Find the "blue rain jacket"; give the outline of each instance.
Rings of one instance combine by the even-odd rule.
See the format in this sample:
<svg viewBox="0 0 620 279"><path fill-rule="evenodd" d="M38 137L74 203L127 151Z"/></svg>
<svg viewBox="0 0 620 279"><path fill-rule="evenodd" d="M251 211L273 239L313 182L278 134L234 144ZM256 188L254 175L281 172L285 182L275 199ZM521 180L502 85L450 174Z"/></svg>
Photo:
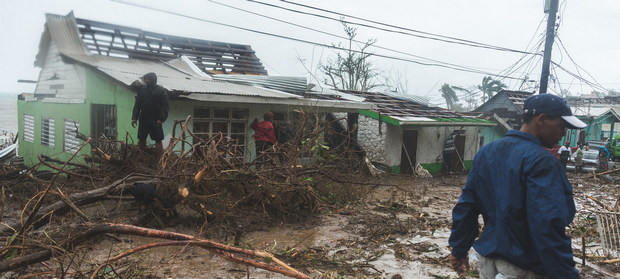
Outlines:
<svg viewBox="0 0 620 279"><path fill-rule="evenodd" d="M579 278L578 272L575 268L570 238L565 232L565 227L571 223L575 214L575 208L572 188L560 163L553 154L542 147L540 140L530 134L515 130L511 130L502 138L483 147L475 157L473 166L461 195L453 211L453 223L449 242L454 256L465 258L473 243L474 249L484 257L503 259L519 267L550 278ZM479 233L478 217L481 213L485 224L484 232L476 239Z"/></svg>

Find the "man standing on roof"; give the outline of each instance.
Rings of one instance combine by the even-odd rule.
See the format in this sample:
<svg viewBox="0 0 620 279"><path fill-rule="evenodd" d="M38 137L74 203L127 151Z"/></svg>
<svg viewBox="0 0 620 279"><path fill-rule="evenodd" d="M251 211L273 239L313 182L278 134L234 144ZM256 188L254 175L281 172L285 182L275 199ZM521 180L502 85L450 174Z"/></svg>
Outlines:
<svg viewBox="0 0 620 279"><path fill-rule="evenodd" d="M168 114L169 106L167 91L162 87L157 84L157 77L155 73L147 73L142 78L142 82L138 79L130 85L131 89L137 92L135 103L133 109L131 125L135 128L137 122L139 119L138 132L138 147L143 150L146 148L146 139L149 134L155 145L158 159L161 159L163 152L162 140L164 139L164 135L162 125L167 118Z"/></svg>
<svg viewBox="0 0 620 279"><path fill-rule="evenodd" d="M552 148L564 135L566 128L581 129L587 125L573 116L570 108L563 98L550 94L538 94L527 98L524 103L523 124L520 130L511 130L502 138L483 147L475 157L473 166L461 195L453 211L453 221L449 243L452 249L449 259L452 268L461 275L469 269L467 255L472 245L479 259L480 278L580 278L573 259L570 237L565 232L565 227L572 222L575 212L572 187L562 166L555 156L542 147ZM484 231L479 235L478 218L481 214L484 221Z"/></svg>
<svg viewBox="0 0 620 279"><path fill-rule="evenodd" d="M256 149L255 149L257 157L262 153L266 151L270 148L276 143L275 130L273 124L273 112L265 112L263 117L264 121L259 122L258 119L254 119L253 124L252 122L251 127L255 132L254 137L255 141Z"/></svg>
<svg viewBox="0 0 620 279"><path fill-rule="evenodd" d="M572 152L569 146L570 146L570 142L566 140L565 145L564 145L559 148L558 152L560 159L560 161L564 169L566 168L567 163L572 155Z"/></svg>

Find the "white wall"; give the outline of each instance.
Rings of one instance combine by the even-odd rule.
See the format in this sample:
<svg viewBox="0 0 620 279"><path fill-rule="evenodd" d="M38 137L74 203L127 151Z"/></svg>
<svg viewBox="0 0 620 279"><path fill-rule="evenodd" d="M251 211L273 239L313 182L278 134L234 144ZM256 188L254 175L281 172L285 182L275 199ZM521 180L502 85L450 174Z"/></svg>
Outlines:
<svg viewBox="0 0 620 279"><path fill-rule="evenodd" d="M403 143L402 140L403 132L402 128L397 126L385 124L383 125L387 125L387 130L385 142L386 156L386 165L393 166L400 165L401 161L401 155Z"/></svg>
<svg viewBox="0 0 620 279"><path fill-rule="evenodd" d="M391 125L385 122L381 124L381 134L379 131L379 121L372 118L360 115L358 122L358 141L361 147L366 151L367 155L370 160L386 164L390 166L396 166L401 164L402 140L403 131L402 127ZM416 127L405 127L406 130L418 130L418 139L416 153L416 162L423 164L434 163L442 163L436 159L442 155L445 141L448 136L455 130L459 130L462 126L418 126ZM465 135L465 145L464 160L472 160L479 148L480 128L475 126L464 126L463 128Z"/></svg>
<svg viewBox="0 0 620 279"><path fill-rule="evenodd" d="M437 157L442 155L445 141L450 134L455 130L459 130L461 126L430 126L426 127L419 127L418 131L418 145L416 157L416 161L421 164L428 163L438 163ZM465 143L464 160L473 160L474 157L479 147L479 134L480 128L475 126L464 126L463 129L465 132Z"/></svg>
<svg viewBox="0 0 620 279"><path fill-rule="evenodd" d="M84 103L86 97L85 90L85 68L77 63L64 63L55 44L52 40L47 51L45 63L40 72L38 82L35 91L35 96L38 94L54 94L55 97L46 97L42 100L46 102L79 103Z"/></svg>

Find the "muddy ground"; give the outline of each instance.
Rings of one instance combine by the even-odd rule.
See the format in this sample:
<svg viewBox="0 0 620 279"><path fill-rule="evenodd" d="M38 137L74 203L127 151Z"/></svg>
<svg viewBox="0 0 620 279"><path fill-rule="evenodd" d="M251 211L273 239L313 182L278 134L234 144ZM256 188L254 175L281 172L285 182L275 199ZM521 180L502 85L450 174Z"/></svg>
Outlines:
<svg viewBox="0 0 620 279"><path fill-rule="evenodd" d="M181 209L174 217L159 216L130 200L117 200L94 203L82 208L86 215L99 217L103 220L137 225L192 235L230 245L269 252L298 270L314 278L452 278L456 276L447 265L449 231L452 206L456 203L466 179L466 174L437 175L433 178L415 179L409 176L387 175L376 177L361 177L352 184L362 198L335 206L326 204L314 210L312 214L294 219L288 218L277 221L273 218L264 218L261 208L254 208L238 218L235 224L224 224L215 228L209 228L190 211ZM96 278L285 278L282 275L227 261L207 250L195 247L160 247L137 253L104 268ZM620 175L611 174L612 181L604 177L593 178L591 174L568 174L574 188L578 214L569 230L571 235L578 268L584 278L619 278L619 264L606 265L598 264L601 260L608 259L601 247L595 212L603 208L585 195L591 196L604 205L613 207L619 196ZM158 241L147 237L108 234L99 236L78 247L68 256L4 273L1 278L17 278L21 276L33 276L37 278L59 278L58 270L67 267L60 277L77 278L88 278L98 264L131 248ZM17 202L9 195L4 207L3 222L20 217L21 201ZM582 238L586 243L587 265L582 265ZM44 236L50 228L45 226L36 232ZM78 264L79 270L70 266ZM475 278L475 271L470 277Z"/></svg>

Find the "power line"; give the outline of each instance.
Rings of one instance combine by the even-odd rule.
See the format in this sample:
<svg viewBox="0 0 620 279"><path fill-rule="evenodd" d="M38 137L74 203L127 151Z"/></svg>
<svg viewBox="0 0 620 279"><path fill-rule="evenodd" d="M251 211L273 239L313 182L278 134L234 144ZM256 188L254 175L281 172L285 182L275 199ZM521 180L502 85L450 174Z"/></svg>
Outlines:
<svg viewBox="0 0 620 279"><path fill-rule="evenodd" d="M543 16L540 21L538 26L536 30L533 34L525 49L526 51L531 52L539 53L541 48L543 40L544 41L543 37L539 34L539 39L537 44L533 45L532 44L543 24L545 20L546 16ZM527 70L527 65L531 63L531 62L535 56L530 56L530 58L518 67L519 63L529 55L523 54L519 60L518 60L506 69L499 74L510 75L515 72L519 69L525 66ZM531 72L525 71L524 79L526 79ZM531 45L533 48L529 49Z"/></svg>
<svg viewBox="0 0 620 279"><path fill-rule="evenodd" d="M572 76L578 80L586 84L587 84L594 89L597 89L603 91L608 91L607 89L599 85L587 80L579 75L574 73L563 67L559 64L555 62L551 61L552 64L560 69L566 73Z"/></svg>
<svg viewBox="0 0 620 279"><path fill-rule="evenodd" d="M596 84L602 88L604 88L589 72L582 67L577 64L576 62L568 52L559 35L556 35L556 38L561 48L566 54L569 59L573 64L574 65L576 70L577 70L577 74L581 75L579 71L581 70L585 72Z"/></svg>
<svg viewBox="0 0 620 279"><path fill-rule="evenodd" d="M323 12L330 13L345 17L348 17L380 25L416 33L422 34L424 35L419 35L406 32L383 28L361 23L332 18L327 16L306 12L284 7L278 5L252 0L247 0L247 1L259 4L281 9L293 12L346 23L389 32L402 34L420 38L434 40L449 43L464 45L474 47L519 53L539 55L534 53L529 53L519 50L503 47L457 38L413 29L380 22L342 13L332 11L290 1L280 0L282 2L300 6L310 9L318 10ZM430 36L436 36L434 37L428 37Z"/></svg>
<svg viewBox="0 0 620 279"><path fill-rule="evenodd" d="M362 51L348 49L331 45L311 41L262 31L252 29L208 20L175 12L165 10L134 3L127 2L123 0L109 0L118 3L146 9L160 12L178 16L209 23L228 27L255 33L299 42L309 44L320 46L333 49L353 52L383 58L399 61L412 63L425 66L432 66L446 68L459 71L468 72L479 74L495 76L510 79L521 80L518 78L507 76L499 75L481 70L469 69L463 66L452 66L432 63L428 63L409 59L374 53L366 53Z"/></svg>
<svg viewBox="0 0 620 279"><path fill-rule="evenodd" d="M207 1L226 7L258 16L270 19L279 22L291 25L308 30L335 37L345 40L349 40L350 39L354 42L361 44L365 44L367 42L364 42L321 30L294 23L265 15L247 10L222 3L218 2L214 0L207 0ZM397 50L390 48L385 47L374 44L369 46L372 47L389 51L409 56L426 60L433 62L452 66L475 71L476 69L469 67L450 63L428 58L422 56L416 55L406 52Z"/></svg>

